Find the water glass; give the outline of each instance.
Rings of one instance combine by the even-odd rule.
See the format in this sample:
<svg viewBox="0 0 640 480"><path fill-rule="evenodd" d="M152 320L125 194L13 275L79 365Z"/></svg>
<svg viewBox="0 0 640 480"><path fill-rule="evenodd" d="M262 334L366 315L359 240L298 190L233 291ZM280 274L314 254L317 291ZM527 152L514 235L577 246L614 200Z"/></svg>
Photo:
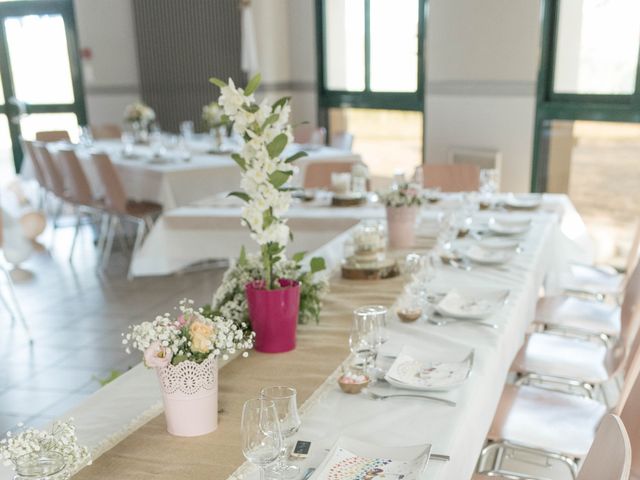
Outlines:
<svg viewBox="0 0 640 480"><path fill-rule="evenodd" d="M369 364L374 365L379 347L388 340L387 321L387 311L386 307L378 305L370 305L357 308L354 312L354 316L350 338L350 348L353 354L363 359L366 371Z"/></svg>
<svg viewBox="0 0 640 480"><path fill-rule="evenodd" d="M246 459L259 468L260 480L265 480L264 468L276 461L281 453L283 443L275 403L264 398L250 399L244 404L242 413L241 428L242 452Z"/></svg>
<svg viewBox="0 0 640 480"><path fill-rule="evenodd" d="M183 121L180 125L180 132L183 139L188 142L192 140L194 133L194 122L189 120L190 121Z"/></svg>
<svg viewBox="0 0 640 480"><path fill-rule="evenodd" d="M280 455L277 463L269 468L270 472L275 474L278 478L289 479L298 478L300 470L298 466L287 464L286 460L289 448L289 439L298 432L301 425L301 421L297 409L297 393L295 388L284 386L265 387L261 391L261 397L274 403L279 423L279 426L283 442Z"/></svg>
<svg viewBox="0 0 640 480"><path fill-rule="evenodd" d="M133 133L129 132L123 132L121 136L121 140L123 145L123 152L124 156L129 157L133 155L133 151L135 142L135 137Z"/></svg>

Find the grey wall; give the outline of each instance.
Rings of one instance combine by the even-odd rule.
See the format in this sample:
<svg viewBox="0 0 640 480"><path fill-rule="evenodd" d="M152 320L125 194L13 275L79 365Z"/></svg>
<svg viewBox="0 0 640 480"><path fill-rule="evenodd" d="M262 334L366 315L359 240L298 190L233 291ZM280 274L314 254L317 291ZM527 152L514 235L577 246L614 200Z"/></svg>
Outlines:
<svg viewBox="0 0 640 480"><path fill-rule="evenodd" d="M202 106L218 97L219 90L208 82L209 77L214 76L224 79L231 77L242 85L247 80L240 67L240 12L237 0L133 0L133 6L140 75L141 98L155 110L163 130L177 131L181 121L188 119L194 120L197 128L202 128L200 121Z"/></svg>

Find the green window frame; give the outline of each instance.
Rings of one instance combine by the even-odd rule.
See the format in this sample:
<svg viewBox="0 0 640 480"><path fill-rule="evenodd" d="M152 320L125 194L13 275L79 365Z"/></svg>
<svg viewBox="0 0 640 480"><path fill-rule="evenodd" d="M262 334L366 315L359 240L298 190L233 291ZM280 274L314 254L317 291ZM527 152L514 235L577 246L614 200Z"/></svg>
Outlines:
<svg viewBox="0 0 640 480"><path fill-rule="evenodd" d="M326 74L325 53L326 39L325 0L316 0L316 18L318 89L318 99L320 108L344 107L419 111L424 111L425 60L424 54L426 15L427 11L426 0L415 0L418 4L419 11L418 28L418 49L417 90L413 92L386 92L372 91L370 87L371 32L370 21L370 0L364 0L365 66L365 90L360 92L331 90L326 87Z"/></svg>
<svg viewBox="0 0 640 480"><path fill-rule="evenodd" d="M546 121L553 120L573 120L627 122L640 123L640 48L638 54L638 66L636 72L635 92L629 95L556 93L553 88L555 63L557 46L559 14L560 0L543 0L541 5L543 10L542 20L540 65L537 86L536 114L534 129L533 158L531 186L532 191L542 192L546 189L548 170L547 160L543 155L548 150L543 132Z"/></svg>

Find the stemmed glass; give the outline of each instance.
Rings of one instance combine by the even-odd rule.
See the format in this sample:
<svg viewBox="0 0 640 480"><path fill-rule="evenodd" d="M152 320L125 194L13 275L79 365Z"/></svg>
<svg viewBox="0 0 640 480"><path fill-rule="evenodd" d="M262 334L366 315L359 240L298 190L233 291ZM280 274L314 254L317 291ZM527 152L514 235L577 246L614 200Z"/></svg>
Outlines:
<svg viewBox="0 0 640 480"><path fill-rule="evenodd" d="M280 454L283 443L275 403L262 397L246 401L243 408L241 423L242 449L243 454L248 461L258 467L260 472L260 480L265 480L265 467L276 461Z"/></svg>
<svg viewBox="0 0 640 480"><path fill-rule="evenodd" d="M349 341L351 352L357 357L361 358L364 363L364 371L367 372L369 365L374 366L379 347L387 340L386 324L387 310L384 306L372 305L357 308L354 312L352 327Z"/></svg>
<svg viewBox="0 0 640 480"><path fill-rule="evenodd" d="M284 386L274 386L272 387L266 387L261 390L261 397L266 400L273 402L276 412L280 431L283 439L278 462L269 468L270 473L274 473L277 478L286 479L298 478L300 471L298 466L287 464L286 460L289 448L289 439L296 434L300 427L301 423L297 408L297 393L295 388Z"/></svg>

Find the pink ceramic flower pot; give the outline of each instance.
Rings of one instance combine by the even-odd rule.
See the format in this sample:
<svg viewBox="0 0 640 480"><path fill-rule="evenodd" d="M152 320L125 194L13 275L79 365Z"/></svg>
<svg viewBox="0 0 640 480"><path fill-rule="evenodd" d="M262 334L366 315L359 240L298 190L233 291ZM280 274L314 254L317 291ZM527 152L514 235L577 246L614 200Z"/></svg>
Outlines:
<svg viewBox="0 0 640 480"><path fill-rule="evenodd" d="M245 288L252 328L256 334L255 343L255 349L260 352L271 353L280 353L289 351L294 349L296 345L296 335L300 296L300 287L298 282L293 280L279 279L281 288L272 290L265 290L263 281L257 281L247 284Z"/></svg>
<svg viewBox="0 0 640 480"><path fill-rule="evenodd" d="M177 436L190 437L204 435L215 431L217 427L218 407L218 375L216 358L212 355L200 364L190 361L185 361L178 364L156 369L162 390L167 429L170 434Z"/></svg>
<svg viewBox="0 0 640 480"><path fill-rule="evenodd" d="M387 207L386 212L388 228L389 244L391 248L409 248L415 245L415 227L417 215L419 211L419 207L412 206L410 207Z"/></svg>

